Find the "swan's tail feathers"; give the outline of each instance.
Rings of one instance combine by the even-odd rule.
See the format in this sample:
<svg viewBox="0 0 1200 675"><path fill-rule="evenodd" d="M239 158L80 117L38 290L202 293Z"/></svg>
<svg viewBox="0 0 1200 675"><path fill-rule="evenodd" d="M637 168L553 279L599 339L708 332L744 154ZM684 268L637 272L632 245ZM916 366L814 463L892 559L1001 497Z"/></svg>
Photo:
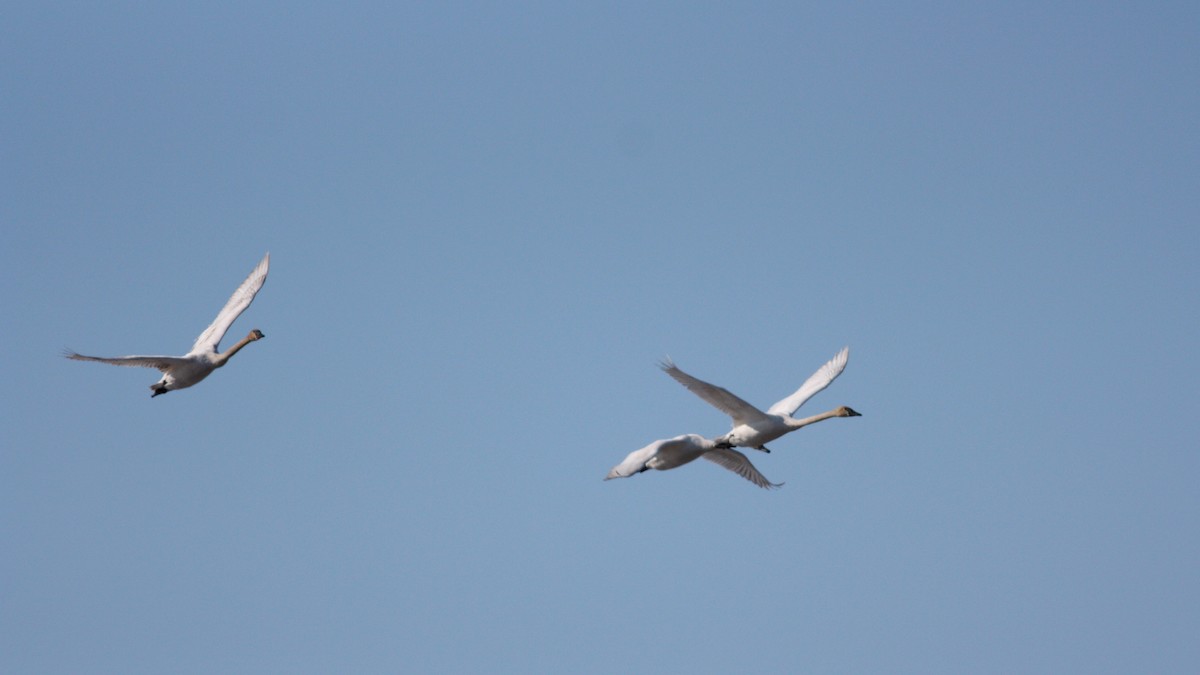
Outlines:
<svg viewBox="0 0 1200 675"><path fill-rule="evenodd" d="M647 465L643 464L628 473L621 473L620 471L624 463L615 467L608 473L604 480L608 480L616 478L624 478L648 471L651 468Z"/></svg>

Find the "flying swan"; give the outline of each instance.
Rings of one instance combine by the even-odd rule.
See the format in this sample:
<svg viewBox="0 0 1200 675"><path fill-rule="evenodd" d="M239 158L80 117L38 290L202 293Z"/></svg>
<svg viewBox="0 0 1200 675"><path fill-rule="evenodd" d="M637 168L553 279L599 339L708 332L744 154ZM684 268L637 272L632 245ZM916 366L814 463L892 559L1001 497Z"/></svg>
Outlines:
<svg viewBox="0 0 1200 675"><path fill-rule="evenodd" d="M263 338L264 334L258 329L251 330L249 334L222 353L217 352L218 344L232 324L251 303L267 277L269 265L269 253L267 253L229 299L214 321L202 332L193 345L191 351L181 357L167 356L128 356L109 358L86 356L67 350L63 355L73 360L92 361L121 366L153 367L163 373L162 379L149 387L153 392L151 398L168 392L193 386L224 365L235 354L248 344Z"/></svg>
<svg viewBox="0 0 1200 675"><path fill-rule="evenodd" d="M844 347L840 352L808 378L796 392L774 404L764 413L727 390L700 380L682 371L668 358L659 365L667 374L704 400L731 417L733 428L727 435L713 439L717 448L750 447L765 452L770 452L765 444L799 428L830 418L860 416L858 412L845 406L807 418L797 419L792 416L808 399L825 388L842 373L848 361L848 347Z"/></svg>
<svg viewBox="0 0 1200 675"><path fill-rule="evenodd" d="M669 439L657 440L641 449L632 452L609 472L605 480L628 477L651 469L669 470L691 462L699 457L703 457L743 477L760 487L769 489L783 486L769 481L758 471L744 454L727 447L719 447L716 442L696 434L686 434Z"/></svg>

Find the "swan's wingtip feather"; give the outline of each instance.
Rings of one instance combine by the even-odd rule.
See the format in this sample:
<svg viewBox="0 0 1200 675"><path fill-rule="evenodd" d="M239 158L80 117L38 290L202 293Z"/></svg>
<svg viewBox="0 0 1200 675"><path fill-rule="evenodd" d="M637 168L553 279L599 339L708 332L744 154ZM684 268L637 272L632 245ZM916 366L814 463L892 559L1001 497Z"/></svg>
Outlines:
<svg viewBox="0 0 1200 675"><path fill-rule="evenodd" d="M845 346L826 364L836 369L840 372L848 363L849 350L849 346Z"/></svg>

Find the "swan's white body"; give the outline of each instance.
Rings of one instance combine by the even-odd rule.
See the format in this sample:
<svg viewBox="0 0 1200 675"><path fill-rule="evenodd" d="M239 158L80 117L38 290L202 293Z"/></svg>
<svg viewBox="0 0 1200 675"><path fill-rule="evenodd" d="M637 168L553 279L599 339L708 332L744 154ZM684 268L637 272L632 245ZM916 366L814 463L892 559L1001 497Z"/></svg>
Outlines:
<svg viewBox="0 0 1200 675"><path fill-rule="evenodd" d="M201 333L188 353L182 356L127 356L110 358L86 356L70 351L64 352L66 357L76 360L93 361L122 366L154 367L163 373L162 379L150 387L153 391L152 398L157 395L195 385L224 364L247 344L265 336L256 328L224 353L217 353L218 345L232 324L251 303L267 277L269 266L269 252L264 257L229 299L214 321Z"/></svg>
<svg viewBox="0 0 1200 675"><path fill-rule="evenodd" d="M770 482L758 471L744 454L732 449L719 447L716 442L696 434L687 434L668 439L658 440L629 454L624 460L610 471L605 480L627 477L650 469L667 470L681 466L703 457L747 479L760 487L769 488L782 486Z"/></svg>
<svg viewBox="0 0 1200 675"><path fill-rule="evenodd" d="M668 359L659 365L665 372L701 398L731 417L733 428L729 433L714 440L718 447L749 447L768 452L765 445L789 432L819 421L835 417L860 416L857 412L845 406L811 417L797 419L792 416L808 399L825 388L842 373L848 361L848 347L844 347L837 355L814 373L796 392L772 405L765 413L725 389L700 380L684 372Z"/></svg>

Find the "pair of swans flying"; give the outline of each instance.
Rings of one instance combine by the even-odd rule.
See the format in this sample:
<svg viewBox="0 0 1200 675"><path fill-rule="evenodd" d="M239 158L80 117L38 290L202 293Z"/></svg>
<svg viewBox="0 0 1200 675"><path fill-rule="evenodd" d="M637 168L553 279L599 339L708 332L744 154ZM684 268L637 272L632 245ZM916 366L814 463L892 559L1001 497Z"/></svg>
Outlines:
<svg viewBox="0 0 1200 675"><path fill-rule="evenodd" d="M74 360L99 362L113 365L155 368L163 373L162 379L150 386L152 398L161 394L193 386L227 363L229 359L247 345L264 337L260 330L255 329L224 352L217 351L220 342L233 323L249 306L265 282L268 273L270 256L268 252L229 299L216 318L199 336L188 353L182 356L127 356L108 358L82 355L69 350L64 353L66 357Z"/></svg>
<svg viewBox="0 0 1200 675"><path fill-rule="evenodd" d="M725 389L700 380L679 369L669 358L659 365L670 376L702 399L731 417L733 426L729 433L710 440L696 434L688 434L669 439L659 440L629 454L626 459L611 470L606 479L623 478L652 469L670 470L702 457L732 471L763 488L780 487L765 478L745 455L732 448L747 447L770 453L765 444L797 429L829 418L860 416L846 405L814 416L796 419L793 415L810 398L824 389L844 371L848 361L848 346L841 351L809 377L799 389L763 412Z"/></svg>

